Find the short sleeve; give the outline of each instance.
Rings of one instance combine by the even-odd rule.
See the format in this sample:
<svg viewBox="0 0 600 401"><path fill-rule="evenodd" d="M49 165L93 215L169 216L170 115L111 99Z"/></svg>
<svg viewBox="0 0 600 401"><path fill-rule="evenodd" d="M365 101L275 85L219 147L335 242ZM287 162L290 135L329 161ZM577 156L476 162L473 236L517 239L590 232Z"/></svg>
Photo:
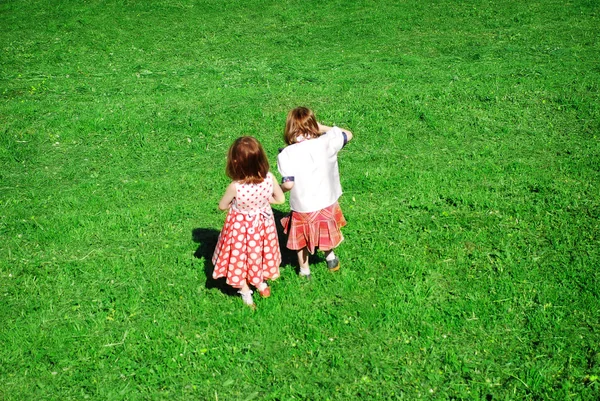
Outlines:
<svg viewBox="0 0 600 401"><path fill-rule="evenodd" d="M345 133L338 127L334 125L334 127L321 136L319 139L325 140L327 144L328 153L331 155L335 154L341 150L347 142L347 138Z"/></svg>
<svg viewBox="0 0 600 401"><path fill-rule="evenodd" d="M278 171L282 177L295 177L295 172L292 164L293 164L287 152L285 150L278 154L277 163Z"/></svg>

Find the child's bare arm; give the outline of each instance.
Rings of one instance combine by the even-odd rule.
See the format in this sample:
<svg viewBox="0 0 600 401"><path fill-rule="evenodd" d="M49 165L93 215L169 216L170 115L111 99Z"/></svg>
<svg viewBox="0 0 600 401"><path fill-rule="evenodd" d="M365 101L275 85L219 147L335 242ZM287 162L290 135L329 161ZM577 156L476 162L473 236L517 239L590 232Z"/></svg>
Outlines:
<svg viewBox="0 0 600 401"><path fill-rule="evenodd" d="M346 142L349 142L353 137L353 135L351 131L342 128L341 130L346 134Z"/></svg>
<svg viewBox="0 0 600 401"><path fill-rule="evenodd" d="M294 185L294 181L287 181L281 184L281 188L283 192L287 192L291 190L292 189Z"/></svg>
<svg viewBox="0 0 600 401"><path fill-rule="evenodd" d="M270 198L270 203L275 204L280 204L284 202L285 202L285 196L282 190L282 189L277 182L274 176L273 177L273 195L271 199Z"/></svg>
<svg viewBox="0 0 600 401"><path fill-rule="evenodd" d="M320 133L324 133L328 131L334 127L332 127L326 126L319 123L317 123L319 130Z"/></svg>
<svg viewBox="0 0 600 401"><path fill-rule="evenodd" d="M319 123L317 123L319 128L319 132L324 133L332 129L333 127L326 126ZM353 137L353 136L352 132L347 129L343 128L340 128L342 131L346 133L346 137L347 141L345 142L349 142Z"/></svg>
<svg viewBox="0 0 600 401"><path fill-rule="evenodd" d="M237 192L236 187L234 182L232 182L227 188L225 193L219 203L218 208L221 210L228 210L232 201L235 197Z"/></svg>

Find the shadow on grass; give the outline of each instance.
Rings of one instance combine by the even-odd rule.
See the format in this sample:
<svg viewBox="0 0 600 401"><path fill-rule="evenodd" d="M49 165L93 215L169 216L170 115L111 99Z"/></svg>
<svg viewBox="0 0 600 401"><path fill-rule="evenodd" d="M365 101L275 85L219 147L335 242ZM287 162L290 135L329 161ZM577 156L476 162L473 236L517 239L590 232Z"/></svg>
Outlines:
<svg viewBox="0 0 600 401"><path fill-rule="evenodd" d="M225 278L214 279L213 276L214 267L212 263L212 256L217 243L220 232L214 229L200 228L194 228L192 231L192 237L193 241L200 244L194 254L195 258L204 258L204 270L206 278L206 282L205 287L208 289L216 288L226 295L237 295L237 289L234 288L228 285Z"/></svg>
<svg viewBox="0 0 600 401"><path fill-rule="evenodd" d="M281 266L286 266L290 265L293 266L298 267L298 260L295 251L291 250L286 247L287 239L287 234L284 233L283 227L281 223L281 219L290 213L273 209L273 212L277 230L278 240L281 252L282 259Z"/></svg>
<svg viewBox="0 0 600 401"><path fill-rule="evenodd" d="M223 293L229 295L237 295L237 290L227 284L225 278L215 279L213 277L214 267L212 263L212 256L217 243L220 232L214 229L200 228L194 228L192 231L192 237L193 241L199 244L194 256L199 259L204 258L204 270L206 278L206 282L205 287L208 289L217 288ZM287 238L280 220L289 213L273 209L274 216L276 224L278 239L282 257L281 268L285 266L292 266L298 272L299 269L296 251L286 248ZM309 256L309 262L312 266L325 260L316 253Z"/></svg>
<svg viewBox="0 0 600 401"><path fill-rule="evenodd" d="M289 212L283 212L276 209L273 209L274 216L276 223L278 238L282 256L282 261L281 266L291 266L295 269L297 274L299 272L299 268L297 254L296 250L291 250L286 247L287 241L287 234L283 233L285 232L281 223L281 219L289 214ZM316 251L314 255L309 255L309 264L312 265L325 261Z"/></svg>

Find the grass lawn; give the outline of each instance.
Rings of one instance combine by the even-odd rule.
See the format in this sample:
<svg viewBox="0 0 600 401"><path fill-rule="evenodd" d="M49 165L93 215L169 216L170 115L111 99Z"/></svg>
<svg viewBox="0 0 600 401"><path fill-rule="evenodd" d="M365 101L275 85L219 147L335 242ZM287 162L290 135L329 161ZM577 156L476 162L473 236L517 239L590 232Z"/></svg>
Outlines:
<svg viewBox="0 0 600 401"><path fill-rule="evenodd" d="M0 0L0 399L7 400L480 400L597 400L600 395L600 2L592 0L448 0L354 1L86 0ZM225 216L215 207L229 182L224 172L227 148L240 135L253 135L263 143L274 171L287 111L301 104L313 108L322 123L350 128L356 137L340 154L345 241L336 252L343 263L340 272L329 274L321 254L313 257L313 281L299 279L293 254L285 251L281 278L272 283L273 297L258 300L254 313L211 276L210 257ZM277 217L288 212L288 204L274 206Z"/></svg>

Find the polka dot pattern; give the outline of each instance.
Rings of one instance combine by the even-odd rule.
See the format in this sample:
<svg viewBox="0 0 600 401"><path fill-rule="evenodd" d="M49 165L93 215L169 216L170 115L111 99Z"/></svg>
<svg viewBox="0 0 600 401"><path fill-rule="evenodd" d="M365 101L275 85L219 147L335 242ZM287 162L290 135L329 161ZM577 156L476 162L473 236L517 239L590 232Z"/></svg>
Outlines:
<svg viewBox="0 0 600 401"><path fill-rule="evenodd" d="M241 287L244 281L253 286L257 286L265 280L279 278L279 268L281 261L281 255L273 216L269 200L273 192L273 180L270 172L266 179L260 184L236 184L237 194L233 204L228 213L217 243L212 260L214 266L213 279L225 277L228 284L237 288Z"/></svg>

